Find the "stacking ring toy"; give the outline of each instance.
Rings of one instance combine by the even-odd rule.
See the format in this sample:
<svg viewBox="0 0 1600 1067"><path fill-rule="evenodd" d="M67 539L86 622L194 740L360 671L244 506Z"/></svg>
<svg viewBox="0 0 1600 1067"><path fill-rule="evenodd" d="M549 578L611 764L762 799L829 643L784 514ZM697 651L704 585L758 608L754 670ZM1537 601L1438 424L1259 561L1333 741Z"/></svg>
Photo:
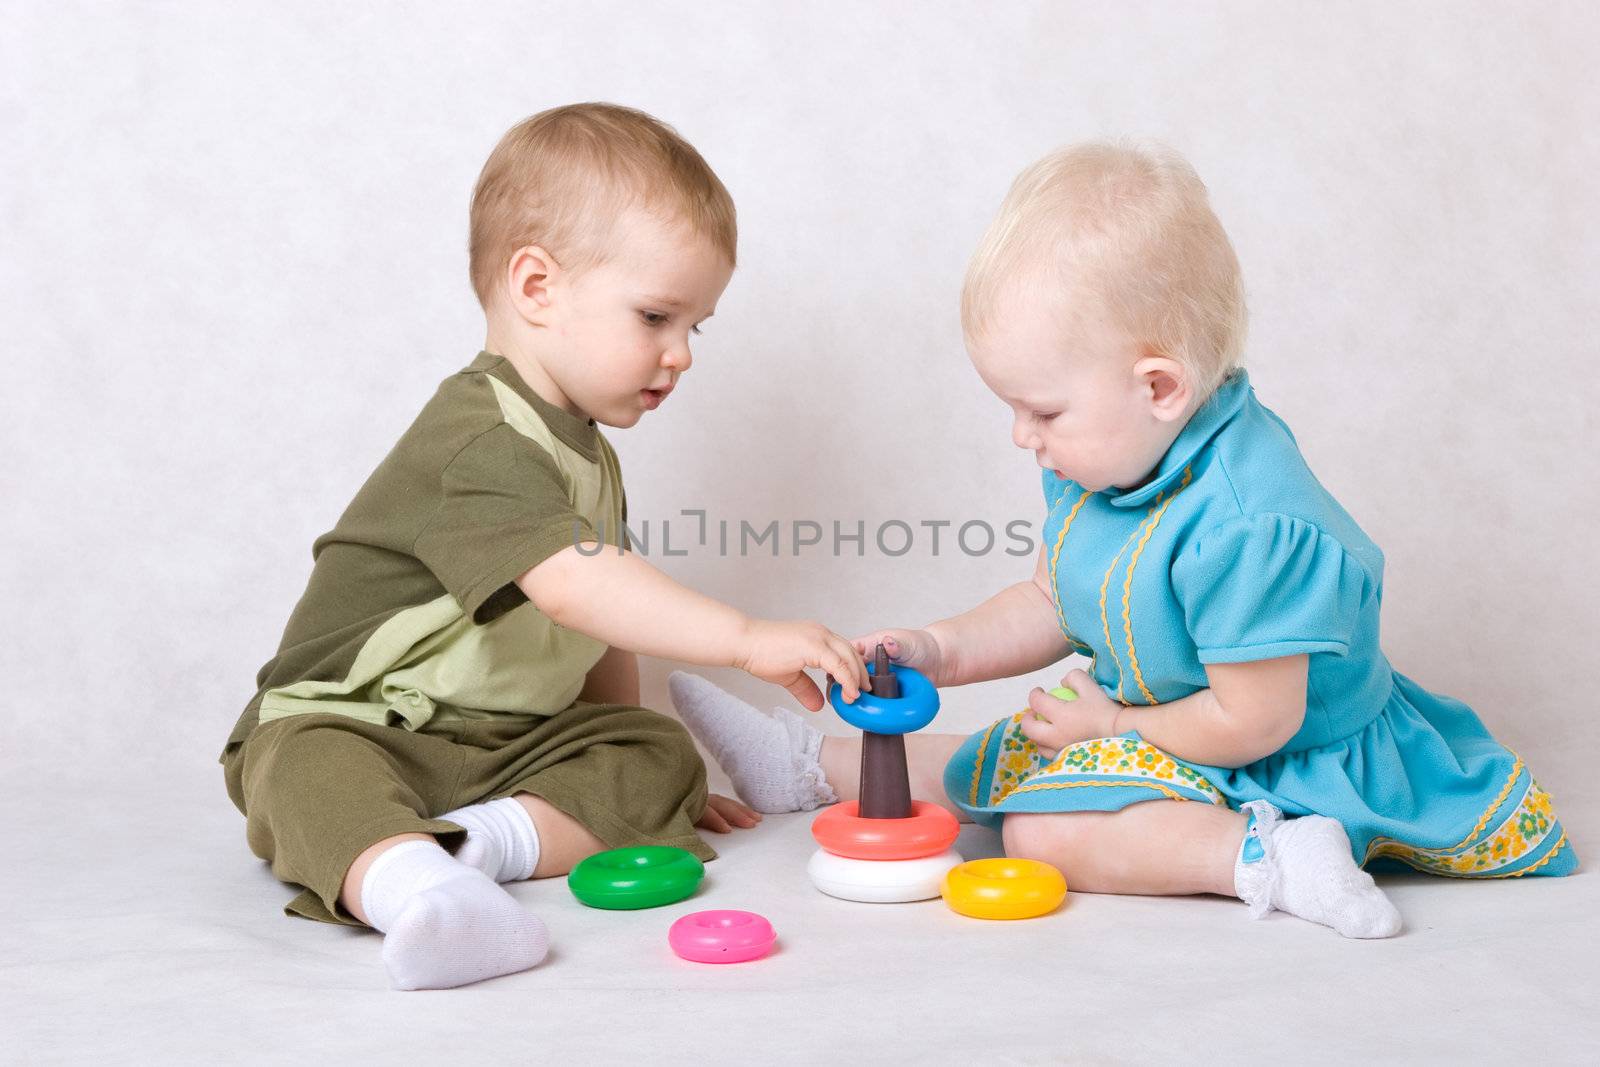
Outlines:
<svg viewBox="0 0 1600 1067"><path fill-rule="evenodd" d="M854 859L880 861L917 859L949 850L959 834L959 825L955 817L939 805L921 801L912 801L913 816L903 819L870 819L859 816L859 802L849 801L826 808L812 823L812 834L822 848L833 854Z"/></svg>
<svg viewBox="0 0 1600 1067"><path fill-rule="evenodd" d="M942 894L948 905L960 914L982 919L1019 919L1037 917L1055 910L1065 898L1067 887L1064 877L1056 867L1038 861L1013 858L996 858L970 861L951 869L944 879Z"/></svg>
<svg viewBox="0 0 1600 1067"><path fill-rule="evenodd" d="M674 952L683 959L703 963L737 963L757 959L767 954L775 943L776 935L769 921L758 914L735 910L708 910L685 915L673 923L668 934L668 941Z"/></svg>
<svg viewBox="0 0 1600 1067"><path fill-rule="evenodd" d="M849 858L818 849L808 862L808 873L815 886L824 893L845 900L872 903L897 903L931 899L940 895L942 882L947 872L962 862L960 854L952 850L916 859L888 861L873 861Z"/></svg>
<svg viewBox="0 0 1600 1067"><path fill-rule="evenodd" d="M695 892L704 874L704 865L698 858L683 849L659 846L641 846L600 852L581 861L568 876L568 886L579 901L591 907L615 910L641 909L670 904L687 898Z"/></svg>
<svg viewBox="0 0 1600 1067"><path fill-rule="evenodd" d="M829 686L829 700L842 719L856 728L875 733L888 735L914 732L928 725L937 714L939 703L937 690L923 674L910 668L890 664L890 669L900 682L900 697L887 698L862 691L854 703L845 703L837 681ZM869 663L869 674L876 675L875 665Z"/></svg>

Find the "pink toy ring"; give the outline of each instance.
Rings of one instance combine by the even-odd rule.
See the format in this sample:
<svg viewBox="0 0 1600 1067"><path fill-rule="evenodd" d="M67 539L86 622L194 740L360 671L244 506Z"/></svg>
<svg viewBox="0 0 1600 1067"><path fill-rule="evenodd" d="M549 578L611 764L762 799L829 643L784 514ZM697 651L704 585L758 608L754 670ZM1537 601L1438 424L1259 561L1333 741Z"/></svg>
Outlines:
<svg viewBox="0 0 1600 1067"><path fill-rule="evenodd" d="M757 959L767 954L775 944L776 935L769 921L758 914L735 910L706 910L685 915L673 923L668 934L669 943L675 953L683 959L704 963L736 963Z"/></svg>
<svg viewBox="0 0 1600 1067"><path fill-rule="evenodd" d="M939 854L949 849L959 834L959 826L955 817L942 807L928 802L914 801L912 817L901 819L868 819L860 816L858 802L848 801L824 810L813 822L812 833L819 845L828 852L853 859L881 861L914 859Z"/></svg>

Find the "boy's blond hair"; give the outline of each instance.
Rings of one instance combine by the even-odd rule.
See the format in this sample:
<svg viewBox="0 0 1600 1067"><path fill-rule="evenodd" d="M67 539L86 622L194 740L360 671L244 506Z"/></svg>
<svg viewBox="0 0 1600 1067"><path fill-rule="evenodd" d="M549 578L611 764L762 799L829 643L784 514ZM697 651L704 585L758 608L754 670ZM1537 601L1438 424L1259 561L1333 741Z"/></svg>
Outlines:
<svg viewBox="0 0 1600 1067"><path fill-rule="evenodd" d="M969 264L962 296L962 324L968 339L980 337L991 322L998 295L1018 280L1043 287L1047 299L1087 297L1101 301L1107 313L1136 340L1185 365L1201 398L1208 397L1241 359L1247 321L1242 279L1234 248L1209 204L1206 188L1192 167L1171 148L1092 141L1058 150L1024 170L1017 178Z"/></svg>
<svg viewBox="0 0 1600 1067"><path fill-rule="evenodd" d="M477 180L470 212L470 280L486 311L512 254L527 245L540 245L565 269L581 270L605 261L610 227L621 212L633 204L683 222L735 263L736 211L727 190L699 153L668 125L639 110L606 103L582 103L549 109L522 121L506 133L491 154Z"/></svg>

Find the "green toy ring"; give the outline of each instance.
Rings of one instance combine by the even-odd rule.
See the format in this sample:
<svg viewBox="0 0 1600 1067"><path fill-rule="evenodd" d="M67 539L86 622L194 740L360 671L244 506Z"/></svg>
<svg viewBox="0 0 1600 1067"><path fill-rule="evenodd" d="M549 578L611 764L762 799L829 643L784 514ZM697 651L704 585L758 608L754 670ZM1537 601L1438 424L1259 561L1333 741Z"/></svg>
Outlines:
<svg viewBox="0 0 1600 1067"><path fill-rule="evenodd" d="M693 895L704 875L704 865L698 858L683 849L659 846L640 846L600 852L581 861L568 876L568 886L579 901L591 907L614 910L642 909L674 903Z"/></svg>

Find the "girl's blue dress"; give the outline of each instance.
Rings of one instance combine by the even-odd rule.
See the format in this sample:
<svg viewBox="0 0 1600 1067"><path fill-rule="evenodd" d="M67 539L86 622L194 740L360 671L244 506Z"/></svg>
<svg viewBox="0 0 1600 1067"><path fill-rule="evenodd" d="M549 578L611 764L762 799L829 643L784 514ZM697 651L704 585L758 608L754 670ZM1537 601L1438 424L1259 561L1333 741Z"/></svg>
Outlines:
<svg viewBox="0 0 1600 1067"><path fill-rule="evenodd" d="M967 740L946 768L946 791L979 823L997 827L1006 812L1108 811L1155 798L1231 806L1263 798L1291 815L1320 814L1339 819L1349 834L1356 861L1371 866L1394 860L1433 874L1480 877L1568 874L1578 863L1549 799L1518 756L1498 743L1467 705L1424 689L1392 668L1378 645L1384 556L1312 474L1285 423L1257 400L1244 371L1236 371L1187 424L1148 483L1133 490L1087 491L1046 471L1044 540L1060 626L1074 649L1093 658L1089 671L1110 696L1131 705L1171 702L1209 685L1203 666L1309 653L1307 708L1302 728L1279 752L1241 768L1188 764L1131 734L1074 744L1047 761L1020 731L1021 712L1001 720Z"/></svg>

